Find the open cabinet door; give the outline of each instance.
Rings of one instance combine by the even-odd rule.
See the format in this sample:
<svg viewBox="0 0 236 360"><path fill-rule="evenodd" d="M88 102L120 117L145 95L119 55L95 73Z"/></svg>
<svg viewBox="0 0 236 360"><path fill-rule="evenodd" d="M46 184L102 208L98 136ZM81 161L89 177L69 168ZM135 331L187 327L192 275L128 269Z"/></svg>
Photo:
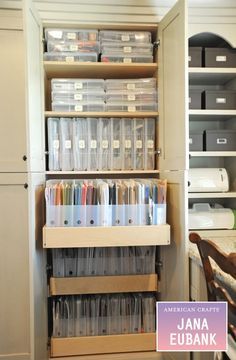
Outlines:
<svg viewBox="0 0 236 360"><path fill-rule="evenodd" d="M187 43L187 26L188 24L186 0L179 0L163 19L158 26L158 38L160 42L158 50L158 82L159 126L158 143L161 150L159 161L159 168L162 170L183 170L188 168L188 120L187 116L188 106L188 65L187 56L188 52Z"/></svg>
<svg viewBox="0 0 236 360"><path fill-rule="evenodd" d="M43 62L42 25L37 12L31 0L24 0L23 3L24 29L24 33L26 49L26 106L28 129L28 136L27 138L28 142L27 169L31 172L43 172L45 168L44 163L45 156L44 135L44 115L43 111L44 107L43 101L44 97L43 86Z"/></svg>

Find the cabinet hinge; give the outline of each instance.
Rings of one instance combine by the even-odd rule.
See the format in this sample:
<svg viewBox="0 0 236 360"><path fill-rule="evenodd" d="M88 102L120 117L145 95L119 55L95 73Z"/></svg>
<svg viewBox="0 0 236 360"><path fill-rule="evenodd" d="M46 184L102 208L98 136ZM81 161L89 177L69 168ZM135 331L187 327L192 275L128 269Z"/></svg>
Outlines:
<svg viewBox="0 0 236 360"><path fill-rule="evenodd" d="M160 44L160 40L158 40L154 42L153 45L154 47L158 47Z"/></svg>
<svg viewBox="0 0 236 360"><path fill-rule="evenodd" d="M163 267L163 263L160 259L158 262L157 260L156 266L157 268L162 269Z"/></svg>
<svg viewBox="0 0 236 360"><path fill-rule="evenodd" d="M44 151L45 155L49 155L49 151L45 151L45 153Z"/></svg>
<svg viewBox="0 0 236 360"><path fill-rule="evenodd" d="M161 156L161 148L157 148L156 152L157 156Z"/></svg>

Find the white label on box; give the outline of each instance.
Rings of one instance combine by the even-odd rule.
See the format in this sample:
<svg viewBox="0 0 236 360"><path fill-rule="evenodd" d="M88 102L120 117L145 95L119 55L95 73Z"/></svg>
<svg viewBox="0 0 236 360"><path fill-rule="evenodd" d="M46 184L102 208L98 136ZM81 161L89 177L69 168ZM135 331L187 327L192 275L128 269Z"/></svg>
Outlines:
<svg viewBox="0 0 236 360"><path fill-rule="evenodd" d="M102 140L102 148L104 149L108 149L108 144L109 146L108 140Z"/></svg>
<svg viewBox="0 0 236 360"><path fill-rule="evenodd" d="M129 140L125 140L125 148L127 149L131 149L131 140L127 139Z"/></svg>
<svg viewBox="0 0 236 360"><path fill-rule="evenodd" d="M79 112L83 111L83 106L81 105L75 105L74 109L75 107L75 111L79 111Z"/></svg>
<svg viewBox="0 0 236 360"><path fill-rule="evenodd" d="M128 108L128 112L135 112L136 110L136 106L132 105L129 105Z"/></svg>
<svg viewBox="0 0 236 360"><path fill-rule="evenodd" d="M227 103L226 102L226 98L216 98L216 103L223 104Z"/></svg>
<svg viewBox="0 0 236 360"><path fill-rule="evenodd" d="M116 149L120 148L120 141L118 140L113 140L113 148Z"/></svg>
<svg viewBox="0 0 236 360"><path fill-rule="evenodd" d="M78 46L74 44L71 44L69 47L70 51L78 51Z"/></svg>
<svg viewBox="0 0 236 360"><path fill-rule="evenodd" d="M125 58L127 57L123 58L123 63L132 63L132 59L130 58Z"/></svg>
<svg viewBox="0 0 236 360"><path fill-rule="evenodd" d="M91 149L96 149L97 147L97 140L91 140L90 145Z"/></svg>
<svg viewBox="0 0 236 360"><path fill-rule="evenodd" d="M132 101L136 100L136 98L135 94L129 94L128 97L128 101Z"/></svg>
<svg viewBox="0 0 236 360"><path fill-rule="evenodd" d="M154 147L154 141L151 139L150 138L147 142L147 148L149 149L153 149Z"/></svg>
<svg viewBox="0 0 236 360"><path fill-rule="evenodd" d="M83 87L83 83L81 82L76 82L74 85L75 90L82 89Z"/></svg>
<svg viewBox="0 0 236 360"><path fill-rule="evenodd" d="M67 33L67 39L71 40L75 40L76 38L76 33L74 32L71 32Z"/></svg>
<svg viewBox="0 0 236 360"><path fill-rule="evenodd" d="M82 94L77 93L75 94L74 95L74 100L82 100Z"/></svg>
<svg viewBox="0 0 236 360"><path fill-rule="evenodd" d="M79 149L84 149L85 147L85 140L79 140Z"/></svg>
<svg viewBox="0 0 236 360"><path fill-rule="evenodd" d="M227 61L227 57L225 56L216 56L216 61L219 62L226 62Z"/></svg>
<svg viewBox="0 0 236 360"><path fill-rule="evenodd" d="M188 101L190 105L191 101L191 97L189 97L189 101Z"/></svg>
<svg viewBox="0 0 236 360"><path fill-rule="evenodd" d="M58 148L59 150L59 140L53 140L53 148L57 150Z"/></svg>
<svg viewBox="0 0 236 360"><path fill-rule="evenodd" d="M135 84L133 83L128 83L127 85L127 89L130 90L134 90L135 88Z"/></svg>
<svg viewBox="0 0 236 360"><path fill-rule="evenodd" d="M227 144L227 139L225 138L217 138L217 144Z"/></svg>
<svg viewBox="0 0 236 360"><path fill-rule="evenodd" d="M138 149L142 149L142 140L137 140L136 143L136 148Z"/></svg>
<svg viewBox="0 0 236 360"><path fill-rule="evenodd" d="M191 59L192 61L190 54L188 57L188 61L191 62Z"/></svg>
<svg viewBox="0 0 236 360"><path fill-rule="evenodd" d="M191 138L189 138L189 144L192 144L193 143L193 139Z"/></svg>
<svg viewBox="0 0 236 360"><path fill-rule="evenodd" d="M67 61L65 62L74 62L74 57L72 56L66 56L65 60Z"/></svg>
<svg viewBox="0 0 236 360"><path fill-rule="evenodd" d="M65 140L65 149L71 149L71 140Z"/></svg>
<svg viewBox="0 0 236 360"><path fill-rule="evenodd" d="M124 41L130 41L130 36L125 34L121 36L121 40Z"/></svg>
<svg viewBox="0 0 236 360"><path fill-rule="evenodd" d="M127 46L123 47L124 54L125 53L131 53L132 52L132 48L130 46Z"/></svg>

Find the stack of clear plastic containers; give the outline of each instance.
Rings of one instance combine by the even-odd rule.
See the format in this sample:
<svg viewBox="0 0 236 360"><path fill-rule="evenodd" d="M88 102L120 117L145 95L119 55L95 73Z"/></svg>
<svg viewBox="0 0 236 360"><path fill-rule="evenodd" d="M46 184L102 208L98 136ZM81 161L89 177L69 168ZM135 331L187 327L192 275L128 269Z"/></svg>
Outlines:
<svg viewBox="0 0 236 360"><path fill-rule="evenodd" d="M111 79L105 80L106 100L106 111L123 111L127 112L146 111L157 111L157 101L156 82L156 78L144 78L142 79Z"/></svg>
<svg viewBox="0 0 236 360"><path fill-rule="evenodd" d="M100 31L101 57L101 62L134 63L153 63L153 45L151 42L151 32L129 31L111 31L107 30L105 31Z"/></svg>
<svg viewBox="0 0 236 360"><path fill-rule="evenodd" d="M64 112L77 111L75 112L105 111L105 106L104 99L105 101L104 83L104 79L51 79L51 89L52 111Z"/></svg>
<svg viewBox="0 0 236 360"><path fill-rule="evenodd" d="M85 62L94 62L98 61L98 56L100 52L100 44L98 40L98 30L67 29L45 29L45 37L47 44L47 51L44 55L44 60L55 61L61 61L72 62L76 61Z"/></svg>

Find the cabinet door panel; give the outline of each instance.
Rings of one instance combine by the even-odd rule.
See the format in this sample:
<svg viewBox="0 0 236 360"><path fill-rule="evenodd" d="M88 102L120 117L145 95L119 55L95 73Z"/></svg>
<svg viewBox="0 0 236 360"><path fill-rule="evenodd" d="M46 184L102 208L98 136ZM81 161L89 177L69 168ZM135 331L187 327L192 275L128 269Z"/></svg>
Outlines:
<svg viewBox="0 0 236 360"><path fill-rule="evenodd" d="M1 79L0 94L1 103L0 132L0 172L25 172L27 167L27 162L23 160L23 156L27 154L26 131L25 98L24 48L23 31L18 30L0 30L0 46L3 51L0 58L0 75Z"/></svg>
<svg viewBox="0 0 236 360"><path fill-rule="evenodd" d="M185 0L180 0L162 20L158 28L158 37L160 41L160 45L158 51L158 65L159 69L158 73L159 91L159 142L161 150L160 165L160 170L175 170L188 168L188 140L188 123L187 119L188 101L187 44L187 12Z"/></svg>
<svg viewBox="0 0 236 360"><path fill-rule="evenodd" d="M0 307L0 358L19 359L25 359L29 358L30 350L30 312L29 273L29 256L28 233L28 191L24 188L21 175L19 181L15 175L14 183L6 185L6 179L0 175L0 250L0 282L1 286Z"/></svg>

